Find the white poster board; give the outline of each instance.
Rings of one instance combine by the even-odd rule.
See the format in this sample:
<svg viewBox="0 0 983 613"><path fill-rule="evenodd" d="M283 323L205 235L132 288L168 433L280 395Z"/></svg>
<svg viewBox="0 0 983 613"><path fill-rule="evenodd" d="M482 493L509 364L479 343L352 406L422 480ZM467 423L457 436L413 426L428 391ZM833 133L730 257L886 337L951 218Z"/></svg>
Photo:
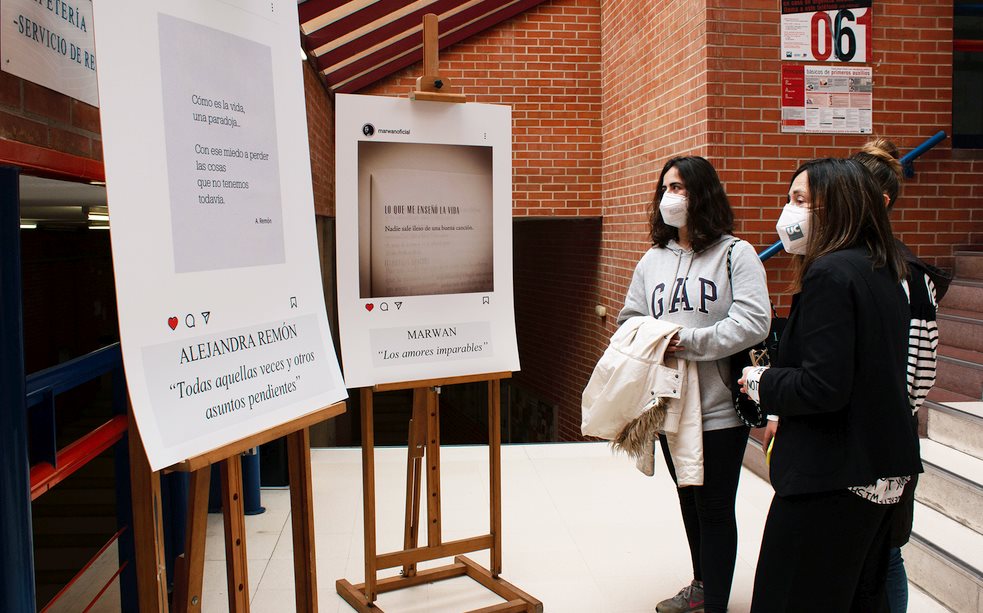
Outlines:
<svg viewBox="0 0 983 613"><path fill-rule="evenodd" d="M4 0L0 5L0 67L3 71L98 107L96 57L93 36L92 0Z"/></svg>
<svg viewBox="0 0 983 613"><path fill-rule="evenodd" d="M153 470L159 469L281 424L334 403L347 397L326 319L316 241L303 83L297 35L297 4L292 0L265 2L242 0L95 0L103 141L123 357L134 414Z"/></svg>
<svg viewBox="0 0 983 613"><path fill-rule="evenodd" d="M507 106L413 101L407 99L338 94L335 101L336 124L337 252L342 355L347 386L352 387L518 370L512 287L511 190L511 110Z"/></svg>

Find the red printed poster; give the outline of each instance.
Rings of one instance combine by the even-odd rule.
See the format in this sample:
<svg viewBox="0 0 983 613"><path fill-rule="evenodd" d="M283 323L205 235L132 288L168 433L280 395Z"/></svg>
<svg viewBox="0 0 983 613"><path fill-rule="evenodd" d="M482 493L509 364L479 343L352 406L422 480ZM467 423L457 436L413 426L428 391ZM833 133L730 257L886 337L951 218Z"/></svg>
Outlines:
<svg viewBox="0 0 983 613"><path fill-rule="evenodd" d="M865 63L870 60L872 23L872 0L848 0L828 1L782 0L781 35L782 46L781 53L782 60L809 61L832 61L858 63Z"/></svg>
<svg viewBox="0 0 983 613"><path fill-rule="evenodd" d="M805 88L804 65L782 65L782 132L805 132Z"/></svg>
<svg viewBox="0 0 983 613"><path fill-rule="evenodd" d="M823 66L798 66L782 66L782 132L869 134L872 132L872 69L867 67Z"/></svg>

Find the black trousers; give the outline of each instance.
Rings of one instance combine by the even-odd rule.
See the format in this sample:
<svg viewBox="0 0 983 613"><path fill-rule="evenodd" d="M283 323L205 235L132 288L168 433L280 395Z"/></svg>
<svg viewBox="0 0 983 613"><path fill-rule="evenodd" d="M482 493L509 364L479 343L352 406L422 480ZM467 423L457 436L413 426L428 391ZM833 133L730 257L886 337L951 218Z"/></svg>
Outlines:
<svg viewBox="0 0 983 613"><path fill-rule="evenodd" d="M704 482L703 486L690 486L677 489L683 519L692 559L694 578L704 582L705 608L706 613L726 612L730 595L737 553L737 527L735 511L736 494L749 432L748 427L740 427L703 432ZM676 474L664 435L659 441L672 478L676 483Z"/></svg>
<svg viewBox="0 0 983 613"><path fill-rule="evenodd" d="M887 568L891 505L874 504L845 489L831 492L792 496L774 496L765 527L755 576L751 613L787 613L835 612L878 613L888 611L884 581ZM861 572L865 567L876 570L861 580Z"/></svg>

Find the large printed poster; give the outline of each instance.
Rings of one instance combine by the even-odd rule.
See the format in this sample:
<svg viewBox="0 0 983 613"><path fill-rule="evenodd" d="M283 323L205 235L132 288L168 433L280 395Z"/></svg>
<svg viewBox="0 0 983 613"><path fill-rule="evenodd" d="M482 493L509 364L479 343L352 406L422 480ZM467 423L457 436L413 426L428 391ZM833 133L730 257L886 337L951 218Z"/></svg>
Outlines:
<svg viewBox="0 0 983 613"><path fill-rule="evenodd" d="M513 309L511 246L511 115L509 107L478 104L454 104L368 96L337 95L336 100L336 138L339 301L342 353L348 387L518 370Z"/></svg>
<svg viewBox="0 0 983 613"><path fill-rule="evenodd" d="M123 356L134 414L152 467L156 470L273 427L347 397L325 315L315 231L301 60L297 50L297 4L291 0L173 0L163 1L95 0L102 130Z"/></svg>

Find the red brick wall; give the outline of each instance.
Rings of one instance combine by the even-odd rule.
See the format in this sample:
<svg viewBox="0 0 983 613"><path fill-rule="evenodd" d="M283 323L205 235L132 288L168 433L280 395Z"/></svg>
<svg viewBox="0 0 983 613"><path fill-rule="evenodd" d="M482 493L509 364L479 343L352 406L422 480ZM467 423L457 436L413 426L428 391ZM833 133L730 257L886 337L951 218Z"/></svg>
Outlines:
<svg viewBox="0 0 983 613"><path fill-rule="evenodd" d="M102 152L99 115L99 109L49 89L4 72L0 71L0 137L86 158L102 160Z"/></svg>
<svg viewBox="0 0 983 613"><path fill-rule="evenodd" d="M780 133L780 12L778 0L752 0L736 3L720 0L642 3L620 0L606 3L602 21L603 133L602 195L604 218L601 271L601 299L610 309L619 307L633 267L646 245L647 213L660 166L672 154L693 153L707 156L720 172L738 219L737 233L761 249L777 240L774 229L792 172L802 161L823 156L848 156L867 140L868 136L784 134ZM874 134L892 139L906 153L939 130L951 129L951 72L952 4L898 0L873 3ZM983 243L983 156L977 151L953 151L946 142L915 162L916 177L907 181L894 214L894 229L921 257L940 266L952 267L952 250ZM780 254L767 263L773 295L778 303L787 306L788 258Z"/></svg>
<svg viewBox="0 0 983 613"><path fill-rule="evenodd" d="M332 101L317 75L315 70L308 62L304 62L304 82L313 189L315 214L331 217L335 217L334 180L334 113Z"/></svg>
<svg viewBox="0 0 983 613"><path fill-rule="evenodd" d="M600 214L601 67L600 62L600 0L555 0L542 4L499 25L440 52L440 72L474 102L511 105L513 120L513 211L515 216L595 216ZM418 63L359 92L363 94L408 96L423 70Z"/></svg>
<svg viewBox="0 0 983 613"><path fill-rule="evenodd" d="M574 438L579 420L579 394L614 325L634 265L646 247L648 209L660 167L671 154L693 153L707 156L718 168L738 213L738 233L760 247L770 244L790 173L802 161L822 155L849 155L867 139L851 135L797 135L780 133L779 0L605 0L603 13L600 0L551 0L500 25L441 52L441 72L476 102L507 104L513 108L514 216L524 218L601 217L601 222L547 220L516 223L516 297L523 384L561 408L561 437ZM882 0L873 4L874 132L892 139L906 152L939 130L950 130L952 5L911 0ZM983 243L983 153L951 150L945 143L916 162L917 176L905 185L895 216L895 229L917 253L939 266L950 267L952 249ZM0 136L101 160L97 109L0 72ZM316 212L333 216L333 108L311 67L304 66ZM407 96L421 70L417 64L362 91L368 94ZM774 293L787 285L786 258L780 255L767 264ZM606 306L611 314L604 322L592 315L595 303Z"/></svg>
<svg viewBox="0 0 983 613"><path fill-rule="evenodd" d="M701 0L663 0L655 2L638 2L631 0L613 0L606 3L602 21L603 133L602 196L604 221L600 270L600 300L612 314L601 329L594 331L594 342L603 348L616 326L616 316L622 305L634 266L645 250L650 247L648 221L653 193L664 161L675 155L688 154L706 155L707 96L705 3Z"/></svg>
<svg viewBox="0 0 983 613"><path fill-rule="evenodd" d="M784 203L789 176L800 163L816 157L851 155L870 137L859 135L801 135L780 133L780 5L775 0L742 2L738 10L724 0L710 0L708 12L709 121L707 154L720 171L739 218L741 235L760 247L775 241L774 224ZM911 0L873 2L872 66L874 77L874 136L890 138L904 154L940 130L951 132L952 2L925 3ZM978 151L953 151L946 141L915 162L916 176L905 183L892 219L895 232L921 257L939 266L952 268L952 250L983 243L983 155ZM778 256L767 264L773 293L788 285L787 256Z"/></svg>

